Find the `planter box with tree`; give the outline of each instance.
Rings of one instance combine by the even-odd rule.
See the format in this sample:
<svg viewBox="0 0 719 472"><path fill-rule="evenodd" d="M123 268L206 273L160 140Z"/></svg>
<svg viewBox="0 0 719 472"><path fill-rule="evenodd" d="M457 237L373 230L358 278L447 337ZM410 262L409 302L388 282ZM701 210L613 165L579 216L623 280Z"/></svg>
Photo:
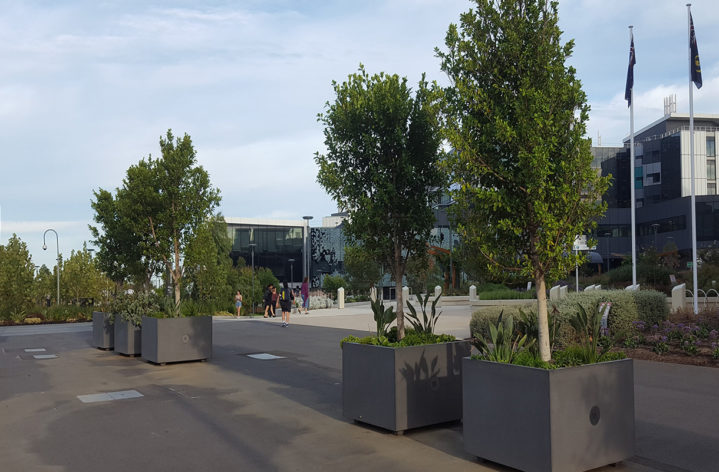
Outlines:
<svg viewBox="0 0 719 472"><path fill-rule="evenodd" d="M114 335L113 316L111 313L101 312L93 312L93 346L105 350L110 350L114 348Z"/></svg>

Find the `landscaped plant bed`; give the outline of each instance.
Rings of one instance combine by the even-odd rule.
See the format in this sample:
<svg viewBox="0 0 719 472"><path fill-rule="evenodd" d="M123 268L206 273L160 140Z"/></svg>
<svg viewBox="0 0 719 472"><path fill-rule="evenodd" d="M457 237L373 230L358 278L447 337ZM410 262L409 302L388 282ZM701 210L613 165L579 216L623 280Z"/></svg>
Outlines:
<svg viewBox="0 0 719 472"><path fill-rule="evenodd" d="M159 318L142 316L141 352L142 358L153 363L160 364L198 360L206 360L212 358L212 316L177 317L171 318Z"/></svg>
<svg viewBox="0 0 719 472"><path fill-rule="evenodd" d="M629 357L640 359L712 367L719 367L719 316L714 312L705 312L697 315L682 313L672 315L671 319L653 324L637 321L633 323L633 333L626 339L620 350Z"/></svg>
<svg viewBox="0 0 719 472"><path fill-rule="evenodd" d="M343 383L343 415L350 419L380 427L395 432L458 420L462 418L462 358L469 355L471 346L467 340L443 343L400 347L391 347L345 342L342 347Z"/></svg>
<svg viewBox="0 0 719 472"><path fill-rule="evenodd" d="M120 315L115 315L114 328L115 352L130 356L137 356L141 354L141 328L129 321L123 321Z"/></svg>
<svg viewBox="0 0 719 472"><path fill-rule="evenodd" d="M93 312L93 346L105 350L110 350L114 348L114 337L113 314L104 312Z"/></svg>
<svg viewBox="0 0 719 472"><path fill-rule="evenodd" d="M465 449L473 455L527 472L564 471L583 471L619 462L634 456L634 403L633 360L627 359L556 369L545 369L466 358L463 361L463 429Z"/></svg>

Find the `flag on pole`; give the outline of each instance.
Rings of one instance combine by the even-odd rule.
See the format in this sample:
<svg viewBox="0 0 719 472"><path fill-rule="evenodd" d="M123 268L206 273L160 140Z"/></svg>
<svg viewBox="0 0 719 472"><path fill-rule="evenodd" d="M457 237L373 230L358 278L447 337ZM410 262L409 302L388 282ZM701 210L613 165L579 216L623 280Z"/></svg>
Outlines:
<svg viewBox="0 0 719 472"><path fill-rule="evenodd" d="M690 12L690 44L691 56L690 61L691 79L699 90L702 86L702 79L700 62L695 32L692 18Z"/></svg>
<svg viewBox="0 0 719 472"><path fill-rule="evenodd" d="M625 100L627 100L629 106L631 106L632 92L634 81L633 68L636 63L635 52L633 39L633 35L632 33L630 44L629 63L626 82L625 93Z"/></svg>

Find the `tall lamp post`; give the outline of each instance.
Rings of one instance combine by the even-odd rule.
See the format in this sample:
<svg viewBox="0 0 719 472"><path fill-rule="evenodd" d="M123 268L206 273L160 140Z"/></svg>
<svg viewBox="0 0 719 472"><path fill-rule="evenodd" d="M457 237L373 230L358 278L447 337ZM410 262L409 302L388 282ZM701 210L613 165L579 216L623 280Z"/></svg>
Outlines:
<svg viewBox="0 0 719 472"><path fill-rule="evenodd" d="M305 220L305 233L303 265L304 276L310 278L310 263L311 257L309 247L310 249L311 245L309 230L309 223L313 218L313 216L303 216L303 220Z"/></svg>
<svg viewBox="0 0 719 472"><path fill-rule="evenodd" d="M293 275L293 264L295 261L295 259L291 258L287 261L290 262L291 268L291 281L290 285L293 286L294 282Z"/></svg>
<svg viewBox="0 0 719 472"><path fill-rule="evenodd" d="M256 244L254 243L250 243L249 246L251 249L251 255L252 277L252 315L256 314L255 313L255 293L254 278L255 274L254 263L254 250L256 246Z"/></svg>
<svg viewBox="0 0 719 472"><path fill-rule="evenodd" d="M55 234L56 238L56 243L57 265L57 296L56 301L58 306L60 303L60 265L59 246L59 242L58 233L53 229L47 229L43 235L43 250L47 250L46 239L46 234L51 231Z"/></svg>

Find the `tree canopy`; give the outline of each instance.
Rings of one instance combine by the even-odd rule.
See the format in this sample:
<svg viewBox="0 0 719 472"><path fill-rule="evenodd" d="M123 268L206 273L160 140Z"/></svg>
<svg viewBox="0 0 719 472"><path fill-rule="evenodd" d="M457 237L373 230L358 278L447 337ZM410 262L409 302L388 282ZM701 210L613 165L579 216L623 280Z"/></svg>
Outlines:
<svg viewBox="0 0 719 472"><path fill-rule="evenodd" d="M447 137L454 150L448 162L454 187L453 198L457 203L453 209L459 221L458 232L477 249L493 272L512 272L533 278L537 286L540 354L545 361L550 358L548 337L545 280L559 277L576 264L571 249L575 236L585 234L605 209L599 199L609 183L591 167L590 141L585 138L589 107L574 69L566 64L574 46L572 40L562 45L556 3L545 0L475 0L476 7L461 15L459 26L450 25L445 41L446 51L436 50L453 85L446 90L447 120Z"/></svg>
<svg viewBox="0 0 719 472"><path fill-rule="evenodd" d="M350 216L342 228L351 241L359 242L390 270L397 286L401 287L408 257L424 248L434 221L432 207L445 183L444 175L439 167L441 135L439 108L441 91L436 84L428 84L423 76L414 92L407 84L407 78L381 73L370 76L361 65L358 72L350 75L345 83L332 82L336 97L333 103L327 102L325 111L317 117L324 126L326 154L317 153L315 159L319 167L318 181ZM397 290L399 337L404 335L402 290Z"/></svg>

